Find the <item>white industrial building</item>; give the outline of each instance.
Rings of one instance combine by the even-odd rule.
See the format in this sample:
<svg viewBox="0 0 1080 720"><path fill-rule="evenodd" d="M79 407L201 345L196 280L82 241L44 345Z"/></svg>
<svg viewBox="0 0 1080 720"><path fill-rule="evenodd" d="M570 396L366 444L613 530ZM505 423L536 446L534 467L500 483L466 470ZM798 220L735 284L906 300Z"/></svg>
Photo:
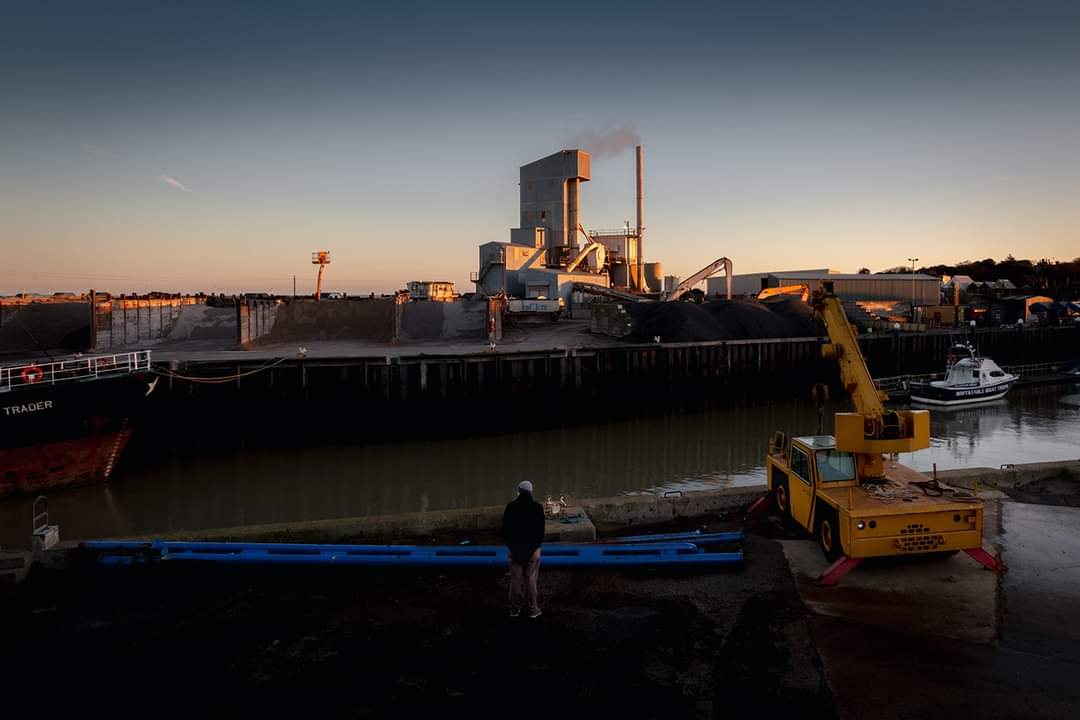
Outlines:
<svg viewBox="0 0 1080 720"><path fill-rule="evenodd" d="M518 298L562 298L569 303L574 282L610 286L605 268L603 248L595 245L586 253L578 244L580 238L580 183L590 180L591 157L587 151L564 150L520 167L520 227L511 229L509 242L488 242L479 246L479 269L472 277L480 294L491 296L499 293Z"/></svg>
<svg viewBox="0 0 1080 720"><path fill-rule="evenodd" d="M755 295L763 289L793 285L808 284L812 292L818 288L821 280L826 279L833 281L835 293L843 300L860 301L886 301L913 302L917 305L935 305L940 302L941 282L939 278L924 274L899 273L879 274L853 274L839 273L827 268L806 270L779 271L738 275L733 276L733 295ZM710 278L707 282L707 295L712 296L723 295L724 287L722 278Z"/></svg>

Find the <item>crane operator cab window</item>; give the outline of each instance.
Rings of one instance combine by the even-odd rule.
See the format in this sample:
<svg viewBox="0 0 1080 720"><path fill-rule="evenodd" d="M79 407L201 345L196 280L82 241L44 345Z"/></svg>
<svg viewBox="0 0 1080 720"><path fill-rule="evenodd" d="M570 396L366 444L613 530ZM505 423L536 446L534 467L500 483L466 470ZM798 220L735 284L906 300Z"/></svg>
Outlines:
<svg viewBox="0 0 1080 720"><path fill-rule="evenodd" d="M810 475L809 459L807 454L801 449L797 447L792 447L790 468L792 472L796 474L807 485L811 484Z"/></svg>
<svg viewBox="0 0 1080 720"><path fill-rule="evenodd" d="M822 482L849 481L855 479L855 463L851 453L837 450L820 450L815 453L819 477Z"/></svg>

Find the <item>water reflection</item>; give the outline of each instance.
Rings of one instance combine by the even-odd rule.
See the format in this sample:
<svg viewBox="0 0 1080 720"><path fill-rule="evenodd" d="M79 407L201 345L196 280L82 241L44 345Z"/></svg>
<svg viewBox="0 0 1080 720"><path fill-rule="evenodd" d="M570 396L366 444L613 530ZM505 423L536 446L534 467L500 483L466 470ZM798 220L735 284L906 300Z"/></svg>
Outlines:
<svg viewBox="0 0 1080 720"><path fill-rule="evenodd" d="M1077 401L1079 385L1015 389L1006 399L976 406L933 410L931 426L932 444L930 449L903 457L902 461L922 470L930 470L936 462L939 469L962 467L999 467L1003 464L1073 459L1080 459L1080 405Z"/></svg>
<svg viewBox="0 0 1080 720"><path fill-rule="evenodd" d="M795 434L815 433L818 413L810 402L785 403L463 439L246 451L190 457L178 451L139 467L123 464L110 484L52 494L51 511L68 539L503 504L521 479L533 481L538 495L601 496L626 493L705 489L764 481L763 454L772 430L782 429ZM999 465L1008 463L1067 459L1080 457L1080 387L1015 389L1007 399L980 406L932 411L932 448L901 459L920 469ZM0 502L0 544L24 543L29 525L29 501ZM831 432L831 413L845 408L837 404L826 412L825 432Z"/></svg>

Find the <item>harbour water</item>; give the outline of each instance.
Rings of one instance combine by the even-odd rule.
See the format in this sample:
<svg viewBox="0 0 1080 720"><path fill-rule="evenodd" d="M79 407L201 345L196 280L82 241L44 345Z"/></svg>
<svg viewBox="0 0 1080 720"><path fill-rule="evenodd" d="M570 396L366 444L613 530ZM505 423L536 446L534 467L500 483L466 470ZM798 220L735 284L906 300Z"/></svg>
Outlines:
<svg viewBox="0 0 1080 720"><path fill-rule="evenodd" d="M64 539L146 534L230 526L493 505L507 502L519 480L532 480L539 496L588 497L707 489L764 482L763 454L770 434L779 428L793 434L813 434L817 429L817 409L808 400L536 430L434 440L193 452L183 447L126 455L109 484L53 493L50 497L51 521L60 524ZM932 409L932 448L899 459L921 470L973 467L1080 458L1080 383L1069 386L1018 388L1002 401L952 409ZM0 502L0 546L25 544L30 530L30 499ZM831 432L832 412L846 408L838 404L825 412L825 432Z"/></svg>

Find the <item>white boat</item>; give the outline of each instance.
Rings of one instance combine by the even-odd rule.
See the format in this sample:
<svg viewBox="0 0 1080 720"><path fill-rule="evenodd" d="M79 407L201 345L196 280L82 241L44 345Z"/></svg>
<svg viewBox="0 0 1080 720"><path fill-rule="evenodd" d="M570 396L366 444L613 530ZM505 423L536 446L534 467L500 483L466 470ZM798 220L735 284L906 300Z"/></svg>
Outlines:
<svg viewBox="0 0 1080 720"><path fill-rule="evenodd" d="M979 356L970 345L955 345L949 351L945 378L941 380L911 383L910 394L912 402L936 405L956 405L990 401L1003 398L1019 377L1006 372L991 359Z"/></svg>

